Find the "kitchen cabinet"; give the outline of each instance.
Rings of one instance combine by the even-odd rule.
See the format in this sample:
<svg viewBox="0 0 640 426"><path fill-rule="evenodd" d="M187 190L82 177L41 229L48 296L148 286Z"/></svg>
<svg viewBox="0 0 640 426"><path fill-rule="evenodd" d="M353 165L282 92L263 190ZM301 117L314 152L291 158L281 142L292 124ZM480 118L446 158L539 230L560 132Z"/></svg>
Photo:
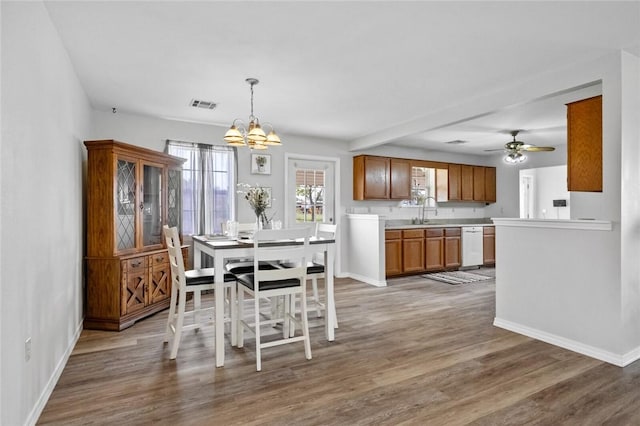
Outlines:
<svg viewBox="0 0 640 426"><path fill-rule="evenodd" d="M484 174L485 182L484 180L485 188L485 196L484 201L488 203L494 203L497 201L496 178L496 167L485 167L485 176Z"/></svg>
<svg viewBox="0 0 640 426"><path fill-rule="evenodd" d="M495 265L496 260L495 257L495 226L484 226L483 229L483 261L484 265Z"/></svg>
<svg viewBox="0 0 640 426"><path fill-rule="evenodd" d="M602 95L567 104L567 182L569 191L602 192Z"/></svg>
<svg viewBox="0 0 640 426"><path fill-rule="evenodd" d="M480 201L484 202L486 200L485 195L485 167L481 166L473 166L473 201Z"/></svg>
<svg viewBox="0 0 640 426"><path fill-rule="evenodd" d="M469 165L461 165L461 201L474 201L474 170L473 166Z"/></svg>
<svg viewBox="0 0 640 426"><path fill-rule="evenodd" d="M412 172L411 161L407 159L391 158L361 155L353 158L353 200L383 200L388 199L407 200L411 198L411 174Z"/></svg>
<svg viewBox="0 0 640 426"><path fill-rule="evenodd" d="M496 202L496 171L495 167L478 166L435 162L424 160L414 160L365 155L353 156L353 199L358 201L367 200L415 200L420 196L425 197L434 197L437 202L457 201ZM418 169L422 173L415 173Z"/></svg>
<svg viewBox="0 0 640 426"><path fill-rule="evenodd" d="M402 233L403 266L402 273L421 272L425 270L425 256L424 229L412 229L410 230L403 230Z"/></svg>
<svg viewBox="0 0 640 426"><path fill-rule="evenodd" d="M444 246L445 258L444 265L445 269L458 269L461 265L461 228L457 227L453 228L444 228Z"/></svg>
<svg viewBox="0 0 640 426"><path fill-rule="evenodd" d="M411 178L412 174L412 168L410 160L391 158L390 161L390 198L393 199L405 200L411 198L411 188L412 182Z"/></svg>
<svg viewBox="0 0 640 426"><path fill-rule="evenodd" d="M403 252L402 247L402 230L387 230L385 233L385 272L386 276L402 275Z"/></svg>
<svg viewBox="0 0 640 426"><path fill-rule="evenodd" d="M449 164L448 171L448 201L458 201L462 200L462 185L461 164Z"/></svg>
<svg viewBox="0 0 640 426"><path fill-rule="evenodd" d="M390 159L385 157L371 156L357 156L353 158L353 200L360 200L383 199L389 199L390 195Z"/></svg>
<svg viewBox="0 0 640 426"><path fill-rule="evenodd" d="M428 271L434 271L443 270L445 266L444 235L444 228L427 228L425 231L425 269Z"/></svg>
<svg viewBox="0 0 640 426"><path fill-rule="evenodd" d="M162 225L181 227L181 176L183 159L162 153L112 140L84 141L88 152L88 169L86 198L87 210L86 304L84 327L90 329L120 330L131 325L137 320L166 308L169 304L171 285L169 264L162 233Z"/></svg>

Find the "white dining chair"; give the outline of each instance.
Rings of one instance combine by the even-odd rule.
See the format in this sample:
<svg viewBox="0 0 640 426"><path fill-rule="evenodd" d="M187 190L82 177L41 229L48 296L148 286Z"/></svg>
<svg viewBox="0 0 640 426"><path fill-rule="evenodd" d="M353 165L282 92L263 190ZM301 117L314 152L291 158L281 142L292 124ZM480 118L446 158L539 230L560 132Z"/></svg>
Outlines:
<svg viewBox="0 0 640 426"><path fill-rule="evenodd" d="M321 311L326 311L327 302L326 299L326 293L324 302L319 296L318 283L318 279L322 278L326 279L325 274L326 269L324 263L324 253L317 253L307 263L307 279L312 281L312 295L308 299L311 308L315 308L317 317L321 317ZM337 224L317 223L314 235L321 238L335 239L337 234ZM336 328L338 328L338 323L335 303L332 303L333 308L330 314L333 315L333 322ZM287 268L289 267L298 266L295 262L288 260L279 263L279 266Z"/></svg>
<svg viewBox="0 0 640 426"><path fill-rule="evenodd" d="M237 275L238 284L237 343L239 348L244 347L244 329L251 331L255 336L256 360L256 370L261 371L261 357L262 349L284 344L303 341L306 359L312 359L306 305L306 267L281 268L266 270L258 268L259 262L277 262L282 259L294 259L302 265L306 265L306 258L308 251L310 232L308 228L295 228L280 230L262 230L256 231L253 237L254 247L254 272ZM281 296L285 298L282 318L276 318L262 319L260 311L260 298L272 298ZM283 323L282 337L263 342L260 326L278 324ZM253 323L244 318L244 308L245 294L253 298ZM296 311L289 309L296 297L300 298L301 311L299 320L295 315ZM296 336L290 334L290 322L297 324L301 328L302 335ZM302 244L294 245L286 241L302 239Z"/></svg>
<svg viewBox="0 0 640 426"><path fill-rule="evenodd" d="M214 268L206 268L191 270L185 270L178 230L174 227L164 225L163 230L168 252L171 271L171 297L164 341L170 343L170 359L176 359L183 331L197 329L205 325L213 324L213 306L206 308L202 308L201 292L214 289ZM227 310L225 322L231 322L231 333L235 333L236 299L236 279L234 275L225 273L224 278L225 297ZM193 309L186 310L186 301L188 292L193 294ZM185 325L185 317L192 317L192 323ZM205 321L200 321L204 317L209 319ZM228 291L229 297L225 296Z"/></svg>

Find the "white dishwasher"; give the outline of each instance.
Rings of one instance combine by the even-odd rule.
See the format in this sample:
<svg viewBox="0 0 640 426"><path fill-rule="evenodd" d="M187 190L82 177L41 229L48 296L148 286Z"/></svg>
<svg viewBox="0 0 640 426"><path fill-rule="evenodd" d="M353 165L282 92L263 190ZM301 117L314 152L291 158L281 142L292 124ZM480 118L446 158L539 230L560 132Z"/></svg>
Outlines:
<svg viewBox="0 0 640 426"><path fill-rule="evenodd" d="M461 266L464 267L483 265L483 226L466 226L462 228L462 253Z"/></svg>

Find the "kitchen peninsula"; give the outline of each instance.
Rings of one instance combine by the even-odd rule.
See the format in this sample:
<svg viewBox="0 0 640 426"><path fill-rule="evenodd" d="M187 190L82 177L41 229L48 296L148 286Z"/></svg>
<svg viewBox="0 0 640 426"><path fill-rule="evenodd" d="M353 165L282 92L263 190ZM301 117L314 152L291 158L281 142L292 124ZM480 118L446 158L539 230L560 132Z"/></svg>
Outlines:
<svg viewBox="0 0 640 426"><path fill-rule="evenodd" d="M467 218L435 219L422 223L414 223L410 220L393 220L377 214L347 214L349 265L352 278L377 286L387 286L386 279L396 276L412 275L445 270L454 270L464 266L463 233L465 229L474 228L474 232L480 232L479 246L474 250L480 254L479 264L495 264L493 223L488 218ZM482 253L486 251L486 258L482 258Z"/></svg>
<svg viewBox="0 0 640 426"><path fill-rule="evenodd" d="M619 330L625 320L620 314L620 304L624 297L619 284L621 280L619 265L607 259L619 255L620 226L610 221L594 220L568 220L493 218L496 229L496 255L500 260L496 266L496 311L494 325L590 356L620 366L626 365L638 355L621 348L616 334L610 330Z"/></svg>

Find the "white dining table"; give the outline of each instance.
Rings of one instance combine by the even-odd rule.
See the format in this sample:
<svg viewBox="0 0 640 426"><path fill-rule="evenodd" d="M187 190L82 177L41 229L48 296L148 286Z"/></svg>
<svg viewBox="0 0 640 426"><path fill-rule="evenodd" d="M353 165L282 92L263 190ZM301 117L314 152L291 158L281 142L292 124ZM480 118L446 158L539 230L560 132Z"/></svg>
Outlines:
<svg viewBox="0 0 640 426"><path fill-rule="evenodd" d="M215 286L215 341L216 367L224 366L225 351L224 340L224 276L225 270L224 266L229 259L246 258L252 258L254 251L253 240L245 239L214 236L193 236L194 248L194 269L201 268L201 254L205 253L214 258ZM330 312L335 312L334 289L334 275L335 239L316 237L311 237L309 241L309 249L308 258L311 259L314 253L324 252L326 308L325 313L325 332L327 340L332 342L335 338L334 325L334 317ZM274 241L271 245L303 244L303 240L298 241ZM232 336L232 345L236 336Z"/></svg>

